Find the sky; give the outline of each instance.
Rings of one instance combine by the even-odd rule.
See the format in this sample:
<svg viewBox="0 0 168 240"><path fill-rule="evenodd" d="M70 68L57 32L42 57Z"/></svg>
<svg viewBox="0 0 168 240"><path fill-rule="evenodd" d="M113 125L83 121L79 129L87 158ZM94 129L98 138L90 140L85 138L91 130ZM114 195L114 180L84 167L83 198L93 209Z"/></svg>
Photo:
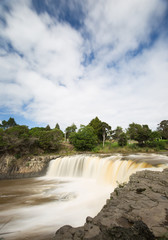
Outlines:
<svg viewBox="0 0 168 240"><path fill-rule="evenodd" d="M53 129L58 122L62 130L74 123L79 127L81 123L86 125L97 115L101 121L105 121L115 129L117 125L126 129L130 123L148 124L150 128L155 129L160 122L168 119L168 0L162 0L34 0L0 0L0 120L6 120L13 116L18 124L28 125L29 127L50 125Z"/></svg>

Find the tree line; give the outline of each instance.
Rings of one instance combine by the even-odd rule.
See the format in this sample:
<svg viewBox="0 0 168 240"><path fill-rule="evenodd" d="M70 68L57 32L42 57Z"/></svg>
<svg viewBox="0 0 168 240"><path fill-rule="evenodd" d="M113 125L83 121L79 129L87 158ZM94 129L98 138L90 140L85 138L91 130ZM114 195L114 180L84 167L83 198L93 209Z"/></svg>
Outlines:
<svg viewBox="0 0 168 240"><path fill-rule="evenodd" d="M125 131L118 125L116 129L112 130L112 127L107 123L102 121L97 117L96 117L90 121L88 125L81 125L77 131L77 126L73 123L72 125L67 127L64 132L60 128L58 122L52 130L48 124L46 127L35 127L30 129L24 125L19 125L15 122L14 118L9 118L8 122L4 119L0 125L0 153L9 153L18 155L23 154L39 154L47 152L54 152L59 151L62 146L62 142L68 142L73 145L76 150L83 151L89 151L94 149L97 145L102 144L102 148L106 142L117 142L119 146L123 147L127 145L130 140L135 142L139 147L151 147L155 148L164 149L165 147L165 143L168 138L168 120L164 120L159 123L157 129L154 131L151 130L148 125L143 125L135 123L131 123Z"/></svg>

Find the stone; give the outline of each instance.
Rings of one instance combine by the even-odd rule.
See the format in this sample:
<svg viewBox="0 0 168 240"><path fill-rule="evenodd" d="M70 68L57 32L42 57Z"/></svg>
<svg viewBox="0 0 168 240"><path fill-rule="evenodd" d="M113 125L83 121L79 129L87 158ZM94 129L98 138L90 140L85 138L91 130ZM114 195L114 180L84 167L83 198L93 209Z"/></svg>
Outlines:
<svg viewBox="0 0 168 240"><path fill-rule="evenodd" d="M88 217L86 218L86 222L83 227L80 227L80 233L77 237L78 228L61 228L63 231L57 231L53 239L56 240L115 240L119 239L122 240L142 240L167 239L168 231L168 169L166 169L161 172L145 171L138 172L130 177L130 182L121 188L117 188L110 196L110 198L100 212L94 218ZM67 232L70 232L69 236Z"/></svg>

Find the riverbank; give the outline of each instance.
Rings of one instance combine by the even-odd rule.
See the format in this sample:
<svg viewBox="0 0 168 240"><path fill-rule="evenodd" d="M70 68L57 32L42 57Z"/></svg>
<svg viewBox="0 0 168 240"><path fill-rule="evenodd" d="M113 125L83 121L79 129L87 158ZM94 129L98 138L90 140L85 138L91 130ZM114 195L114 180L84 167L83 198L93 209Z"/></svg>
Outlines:
<svg viewBox="0 0 168 240"><path fill-rule="evenodd" d="M126 240L124 239L133 240L141 240L168 239L168 169L166 169L162 172L142 171L132 175L128 184L118 186L111 195L106 204L98 214L98 215L93 218L89 217L86 218L86 222L83 227L74 228L70 226L64 226L57 231L53 240L111 240L115 239Z"/></svg>
<svg viewBox="0 0 168 240"><path fill-rule="evenodd" d="M56 158L60 156L58 155L54 155L34 156L25 156L21 158L17 159L15 156L7 154L0 156L0 179L13 179L20 178L39 177L45 175L48 165L51 160Z"/></svg>

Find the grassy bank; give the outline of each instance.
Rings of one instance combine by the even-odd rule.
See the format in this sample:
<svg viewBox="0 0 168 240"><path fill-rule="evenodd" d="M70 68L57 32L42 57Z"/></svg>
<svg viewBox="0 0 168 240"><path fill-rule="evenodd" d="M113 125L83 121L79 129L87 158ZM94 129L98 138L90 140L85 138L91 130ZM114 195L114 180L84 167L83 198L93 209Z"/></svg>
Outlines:
<svg viewBox="0 0 168 240"><path fill-rule="evenodd" d="M115 152L122 153L128 153L141 152L148 153L161 152L168 151L168 141L166 140L159 140L161 141L151 143L151 142L148 143L144 146L140 146L136 143L130 143L123 147L119 146L117 142L105 142L104 147L103 144L100 144L94 148L92 152L95 153L117 153Z"/></svg>

